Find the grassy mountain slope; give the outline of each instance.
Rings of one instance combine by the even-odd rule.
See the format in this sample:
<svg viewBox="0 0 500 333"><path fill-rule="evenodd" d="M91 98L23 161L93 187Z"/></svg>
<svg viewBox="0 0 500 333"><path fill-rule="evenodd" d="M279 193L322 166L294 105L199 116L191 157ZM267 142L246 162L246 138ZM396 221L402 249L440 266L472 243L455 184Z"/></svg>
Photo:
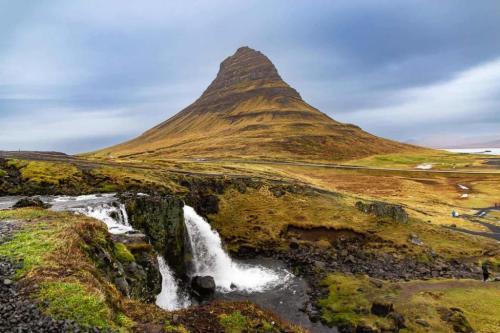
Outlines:
<svg viewBox="0 0 500 333"><path fill-rule="evenodd" d="M198 100L173 117L146 132L137 138L122 144L97 152L96 156L105 157L173 158L185 157L224 158L232 157L247 158L282 159L327 161L347 160L383 153L390 153L419 149L411 146L380 138L363 131L357 126L338 122L306 103L296 90L283 81L271 61L263 54L247 47L242 47L232 56L222 62L218 75Z"/></svg>

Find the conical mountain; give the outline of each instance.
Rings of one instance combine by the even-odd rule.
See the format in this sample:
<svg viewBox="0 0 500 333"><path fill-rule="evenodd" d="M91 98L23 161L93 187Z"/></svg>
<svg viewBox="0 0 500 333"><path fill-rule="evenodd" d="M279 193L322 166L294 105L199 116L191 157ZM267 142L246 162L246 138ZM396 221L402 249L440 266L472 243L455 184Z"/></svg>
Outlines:
<svg viewBox="0 0 500 333"><path fill-rule="evenodd" d="M127 142L98 152L100 156L151 158L245 158L332 161L351 159L375 154L396 152L416 148L411 146L380 138L363 131L357 126L337 122L305 102L297 91L284 82L272 62L262 53L247 47L243 47L222 62L216 78L196 101L173 117L149 130L137 138Z"/></svg>

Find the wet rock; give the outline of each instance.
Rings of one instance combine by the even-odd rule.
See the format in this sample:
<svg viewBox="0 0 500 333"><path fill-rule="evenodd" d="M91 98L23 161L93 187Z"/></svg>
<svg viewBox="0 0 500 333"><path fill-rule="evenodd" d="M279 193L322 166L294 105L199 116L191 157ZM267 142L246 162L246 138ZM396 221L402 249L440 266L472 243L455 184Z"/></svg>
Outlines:
<svg viewBox="0 0 500 333"><path fill-rule="evenodd" d="M43 202L40 198L36 197L26 197L28 198L23 198L17 201L13 206L13 208L35 207L41 208L45 209L50 207L51 206Z"/></svg>
<svg viewBox="0 0 500 333"><path fill-rule="evenodd" d="M198 298L205 299L212 297L214 295L216 286L215 283L214 278L210 276L194 276L191 281L191 285L192 291Z"/></svg>
<svg viewBox="0 0 500 333"><path fill-rule="evenodd" d="M391 204L383 202L377 202L365 203L358 201L355 205L357 209L365 213L375 215L375 216L384 218L385 217L390 218L397 222L404 223L408 223L408 215L404 208L400 205Z"/></svg>
<svg viewBox="0 0 500 333"><path fill-rule="evenodd" d="M393 304L388 302L382 301L376 301L372 303L371 312L372 314L383 317L387 316L389 313L393 312Z"/></svg>

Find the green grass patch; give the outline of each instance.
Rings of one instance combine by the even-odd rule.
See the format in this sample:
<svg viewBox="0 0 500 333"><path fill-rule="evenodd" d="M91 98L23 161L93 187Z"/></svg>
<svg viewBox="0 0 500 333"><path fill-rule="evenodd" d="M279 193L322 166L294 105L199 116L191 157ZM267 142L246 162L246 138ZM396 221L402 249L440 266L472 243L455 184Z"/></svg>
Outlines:
<svg viewBox="0 0 500 333"><path fill-rule="evenodd" d="M124 243L115 243L115 255L118 260L125 263L126 262L131 262L135 261L135 257L134 256L129 250Z"/></svg>
<svg viewBox="0 0 500 333"><path fill-rule="evenodd" d="M489 289L485 288L468 288L464 289L458 288L453 288L445 291L442 297L442 302L448 305L461 308L472 326L479 332L496 332L500 331L500 288Z"/></svg>
<svg viewBox="0 0 500 333"><path fill-rule="evenodd" d="M448 332L452 331L451 325L441 318L440 310L444 308L457 308L462 311L475 332L482 333L500 332L500 285L493 283L484 283L480 281L466 280L431 280L426 282L420 281L414 281L400 284L401 288L400 295L395 305L398 311L405 316L409 332ZM431 326L425 329L421 326L415 323L416 319L423 319Z"/></svg>
<svg viewBox="0 0 500 333"><path fill-rule="evenodd" d="M394 292L389 285L385 285L381 288L377 288L371 284L368 277L364 276L354 276L335 273L326 277L322 283L329 287L329 294L327 298L319 301L323 318L330 326L355 325L362 322L366 324L382 327L390 327L392 323L387 319L374 316L370 314L371 306L374 300L378 300L383 295L385 299L390 299L394 296Z"/></svg>
<svg viewBox="0 0 500 333"><path fill-rule="evenodd" d="M17 259L24 258L24 263L22 268L16 272L19 277L23 275L34 267L43 264L47 254L55 248L60 241L57 236L60 227L53 224L45 223L39 223L34 226L29 225L22 230L15 233L12 239L0 245L0 255L2 255Z"/></svg>
<svg viewBox="0 0 500 333"><path fill-rule="evenodd" d="M65 181L76 180L81 182L81 173L76 166L66 163L59 163L35 161L29 161L25 166L20 169L23 180L30 181L37 183L42 183L58 185Z"/></svg>
<svg viewBox="0 0 500 333"><path fill-rule="evenodd" d="M7 172L1 169L0 170L0 177L4 177L7 176Z"/></svg>
<svg viewBox="0 0 500 333"><path fill-rule="evenodd" d="M230 314L224 314L220 315L220 323L224 328L225 333L240 333L247 329L249 325L249 319L245 316L239 311L235 311Z"/></svg>
<svg viewBox="0 0 500 333"><path fill-rule="evenodd" d="M28 220L41 218L49 216L51 212L47 210L39 208L20 208L22 209L8 210L0 210L0 224L2 220L12 219L21 220Z"/></svg>
<svg viewBox="0 0 500 333"><path fill-rule="evenodd" d="M112 314L106 304L104 295L87 291L81 283L53 282L46 282L40 285L39 298L44 301L47 301L49 305L45 312L54 317L61 319L69 319L83 325L97 326L103 328L109 328L111 320Z"/></svg>
<svg viewBox="0 0 500 333"><path fill-rule="evenodd" d="M357 160L349 161L348 164L371 167L398 168L414 168L421 164L432 164L432 169L450 169L480 167L484 167L483 162L484 156L480 156L468 154L459 154L441 151L431 150L426 153L402 153L381 155L377 155Z"/></svg>

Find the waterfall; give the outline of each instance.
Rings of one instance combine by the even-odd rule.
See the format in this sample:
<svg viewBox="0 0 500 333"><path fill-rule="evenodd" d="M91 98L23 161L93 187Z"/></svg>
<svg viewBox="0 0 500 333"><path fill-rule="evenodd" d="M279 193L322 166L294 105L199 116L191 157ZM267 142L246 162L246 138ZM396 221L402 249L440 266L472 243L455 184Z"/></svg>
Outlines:
<svg viewBox="0 0 500 333"><path fill-rule="evenodd" d="M90 203L85 207L77 207L68 209L104 222L108 228L108 231L113 234L123 234L134 230L130 224L124 204L114 201L110 202ZM157 258L160 272L162 277L162 288L156 299L156 304L160 307L167 310L174 310L186 307L190 305L188 297L179 290L177 282L170 268L165 261L163 257L159 256ZM66 197L62 197L57 200L58 202L79 201L79 198ZM81 200L93 199L94 197L89 196Z"/></svg>
<svg viewBox="0 0 500 333"><path fill-rule="evenodd" d="M177 282L170 268L166 263L163 257L159 256L158 257L159 268L162 276L162 288L160 294L157 295L156 300L156 304L163 309L170 310L170 311L188 307L190 303L188 296L179 290Z"/></svg>
<svg viewBox="0 0 500 333"><path fill-rule="evenodd" d="M184 210L185 222L191 244L193 255L193 271L191 275L209 275L213 277L219 291L228 292L232 290L232 287L242 291L251 292L260 292L283 284L290 278L291 274L286 271L275 271L261 266L253 265L247 265L235 262L230 257L223 249L221 239L218 233L212 229L210 225L189 206L185 205Z"/></svg>
<svg viewBox="0 0 500 333"><path fill-rule="evenodd" d="M107 225L109 232L113 234L121 234L132 231L134 230L128 220L128 216L124 204L120 203L104 203L96 205L90 205L83 208L75 208L74 211L78 212L87 216L92 217L99 220L103 222Z"/></svg>

